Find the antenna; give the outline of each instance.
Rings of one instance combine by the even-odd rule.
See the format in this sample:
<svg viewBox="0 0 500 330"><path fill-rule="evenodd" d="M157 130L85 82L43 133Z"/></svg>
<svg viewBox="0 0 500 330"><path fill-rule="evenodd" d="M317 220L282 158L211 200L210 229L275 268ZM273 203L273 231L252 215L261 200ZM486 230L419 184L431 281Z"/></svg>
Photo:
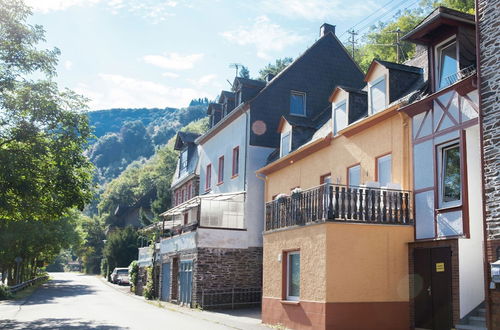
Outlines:
<svg viewBox="0 0 500 330"><path fill-rule="evenodd" d="M352 58L354 59L355 48L355 44L358 42L355 40L355 36L359 34L353 30L355 29L352 29L347 31L347 33L351 35L350 36L348 40L349 44L350 42L352 46Z"/></svg>
<svg viewBox="0 0 500 330"><path fill-rule="evenodd" d="M231 68L235 68L235 77L239 76L238 75L239 69L241 67L243 67L243 65L239 63L232 63L228 66Z"/></svg>

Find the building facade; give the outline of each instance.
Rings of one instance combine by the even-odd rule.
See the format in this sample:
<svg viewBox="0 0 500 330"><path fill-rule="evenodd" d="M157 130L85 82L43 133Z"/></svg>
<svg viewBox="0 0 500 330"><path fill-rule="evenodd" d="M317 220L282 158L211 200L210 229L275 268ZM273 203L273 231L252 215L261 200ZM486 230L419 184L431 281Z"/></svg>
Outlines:
<svg viewBox="0 0 500 330"><path fill-rule="evenodd" d="M298 118L284 116L279 127L282 139L281 145L269 159L270 163L257 172L266 179L266 224L264 236L264 280L262 317L264 323L279 324L295 329L408 329L410 322L410 306L407 244L413 241L414 235L411 206L411 129L409 117L397 110L406 103L405 97L423 84L423 71L419 68L381 61L374 61L365 77L366 88L358 89L338 86L330 96L331 106L324 115L316 118Z"/></svg>
<svg viewBox="0 0 500 330"><path fill-rule="evenodd" d="M403 38L427 48L427 70L429 74L427 86L401 111L411 116L413 153L413 186L415 198L415 241L409 246L410 270L413 280L411 285L412 325L417 328L440 329L467 326L481 326L480 308L484 300L483 233L482 191L481 187L480 134L478 122L479 105L478 100L475 49L475 21L473 16L440 6Z"/></svg>

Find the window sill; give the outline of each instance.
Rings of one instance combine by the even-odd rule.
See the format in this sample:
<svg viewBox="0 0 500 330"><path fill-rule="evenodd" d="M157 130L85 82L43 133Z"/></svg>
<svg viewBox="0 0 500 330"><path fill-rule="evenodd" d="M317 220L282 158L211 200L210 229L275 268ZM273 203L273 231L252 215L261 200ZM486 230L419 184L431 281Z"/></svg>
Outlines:
<svg viewBox="0 0 500 330"><path fill-rule="evenodd" d="M218 186L222 185L224 182L222 181L223 182L218 182L217 185Z"/></svg>
<svg viewBox="0 0 500 330"><path fill-rule="evenodd" d="M231 179L234 179L238 177L239 175L240 174L235 174L233 175L232 175Z"/></svg>
<svg viewBox="0 0 500 330"><path fill-rule="evenodd" d="M436 209L435 208L435 213L437 214L451 212L455 211L459 211L462 210L462 204L454 206L443 207Z"/></svg>
<svg viewBox="0 0 500 330"><path fill-rule="evenodd" d="M298 300L294 301L296 300L280 300L281 304L286 305L300 305L300 301Z"/></svg>

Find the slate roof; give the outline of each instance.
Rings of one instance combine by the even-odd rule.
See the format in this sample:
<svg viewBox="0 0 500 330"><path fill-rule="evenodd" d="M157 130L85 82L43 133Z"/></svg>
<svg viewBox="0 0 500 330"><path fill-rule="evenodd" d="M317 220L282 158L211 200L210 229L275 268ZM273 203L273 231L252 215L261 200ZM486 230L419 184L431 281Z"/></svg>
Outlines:
<svg viewBox="0 0 500 330"><path fill-rule="evenodd" d="M265 86L267 82L259 80L251 79L240 77L235 77L235 83L236 81L239 82L239 83L244 85L259 86Z"/></svg>
<svg viewBox="0 0 500 330"><path fill-rule="evenodd" d="M222 111L222 104L218 103L210 103L207 109L207 114L212 114L212 110L218 111Z"/></svg>
<svg viewBox="0 0 500 330"><path fill-rule="evenodd" d="M184 144L193 143L195 142L196 138L197 138L201 135L196 133L188 132L183 132L179 131L177 134L176 140L174 146L174 150L180 150L183 148Z"/></svg>
<svg viewBox="0 0 500 330"><path fill-rule="evenodd" d="M235 97L235 93L233 92L223 90L220 95L219 98L219 103L222 103L223 99L223 97L225 97L229 99L234 99Z"/></svg>
<svg viewBox="0 0 500 330"><path fill-rule="evenodd" d="M395 62L389 62L377 59L375 59L376 62L389 69L402 71L420 74L421 73L423 72L423 69L419 67L411 66L403 64L393 63Z"/></svg>

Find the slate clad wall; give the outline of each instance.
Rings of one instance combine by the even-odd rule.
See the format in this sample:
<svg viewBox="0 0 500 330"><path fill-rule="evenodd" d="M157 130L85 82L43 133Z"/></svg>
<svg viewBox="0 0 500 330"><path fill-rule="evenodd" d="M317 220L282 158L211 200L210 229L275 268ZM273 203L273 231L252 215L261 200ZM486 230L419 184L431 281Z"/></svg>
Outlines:
<svg viewBox="0 0 500 330"><path fill-rule="evenodd" d="M478 29L479 27L480 68L481 82L480 89L483 137L484 182L485 188L485 214L487 242L487 261L492 262L497 260L496 250L500 247L500 105L500 51L500 0L477 0ZM489 329L500 329L500 285L497 284L497 289L489 290Z"/></svg>

